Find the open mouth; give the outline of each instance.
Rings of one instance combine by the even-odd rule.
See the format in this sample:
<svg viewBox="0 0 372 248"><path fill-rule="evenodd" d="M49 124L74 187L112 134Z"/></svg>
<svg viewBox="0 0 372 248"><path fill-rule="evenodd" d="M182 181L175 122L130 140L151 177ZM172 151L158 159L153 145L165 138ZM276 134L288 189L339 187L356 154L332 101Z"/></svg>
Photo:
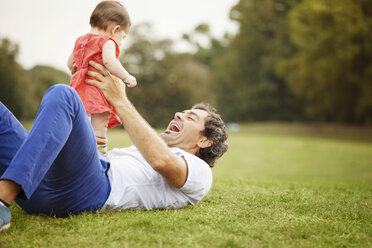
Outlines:
<svg viewBox="0 0 372 248"><path fill-rule="evenodd" d="M168 128L169 131L175 132L179 132L180 131L180 127L174 122L170 123L170 124Z"/></svg>

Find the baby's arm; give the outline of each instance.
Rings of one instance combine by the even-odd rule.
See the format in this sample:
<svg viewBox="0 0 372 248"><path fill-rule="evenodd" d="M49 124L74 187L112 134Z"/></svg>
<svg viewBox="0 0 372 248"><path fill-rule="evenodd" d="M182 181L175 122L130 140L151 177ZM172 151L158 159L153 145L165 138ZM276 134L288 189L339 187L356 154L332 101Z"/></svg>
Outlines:
<svg viewBox="0 0 372 248"><path fill-rule="evenodd" d="M68 59L67 65L71 72L71 74L74 74L76 70L76 66L73 64L75 63L73 53L71 53Z"/></svg>
<svg viewBox="0 0 372 248"><path fill-rule="evenodd" d="M108 40L104 45L102 49L102 56L103 62L106 68L114 75L118 77L124 81L129 87L135 87L137 83L136 78L129 74L116 57L115 54L116 50L116 46L113 40Z"/></svg>

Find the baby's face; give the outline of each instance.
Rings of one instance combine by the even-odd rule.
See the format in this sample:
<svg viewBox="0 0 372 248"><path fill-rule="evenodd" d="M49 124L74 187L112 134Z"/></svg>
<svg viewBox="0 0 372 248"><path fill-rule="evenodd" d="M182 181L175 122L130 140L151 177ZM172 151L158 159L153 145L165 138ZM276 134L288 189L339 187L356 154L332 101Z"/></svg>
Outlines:
<svg viewBox="0 0 372 248"><path fill-rule="evenodd" d="M125 30L118 30L120 31L116 31L112 37L118 45L120 47L124 38L126 37L127 33Z"/></svg>

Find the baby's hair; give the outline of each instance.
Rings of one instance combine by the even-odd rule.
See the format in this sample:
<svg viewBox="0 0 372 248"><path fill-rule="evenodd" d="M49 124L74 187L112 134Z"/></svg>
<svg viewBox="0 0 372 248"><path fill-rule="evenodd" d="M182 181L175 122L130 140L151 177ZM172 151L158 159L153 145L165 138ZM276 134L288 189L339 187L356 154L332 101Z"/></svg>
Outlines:
<svg viewBox="0 0 372 248"><path fill-rule="evenodd" d="M128 31L131 25L131 23L128 12L122 4L116 1L102 1L97 5L92 14L90 18L90 25L97 28L105 30L112 24L119 25L124 30Z"/></svg>

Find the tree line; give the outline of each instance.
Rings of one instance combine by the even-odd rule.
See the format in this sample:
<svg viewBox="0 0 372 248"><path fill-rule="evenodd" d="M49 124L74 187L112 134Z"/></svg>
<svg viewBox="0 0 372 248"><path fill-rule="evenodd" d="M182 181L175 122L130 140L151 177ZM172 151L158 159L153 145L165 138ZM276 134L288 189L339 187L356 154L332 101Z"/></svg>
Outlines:
<svg viewBox="0 0 372 248"><path fill-rule="evenodd" d="M217 105L228 119L237 121L262 120L290 120L335 122L371 124L372 118L372 2L367 0L343 0L339 1L311 0L241 0L230 12L231 18L239 24L239 32L229 40L228 45L221 49L218 45L214 46L216 51L210 64L217 93Z"/></svg>
<svg viewBox="0 0 372 248"><path fill-rule="evenodd" d="M211 35L208 24L200 24L191 32L182 36L193 48L195 52L181 53L173 50L173 40L155 39L150 24L136 25L130 32L130 45L122 52L121 63L137 78L139 85L128 90L128 95L147 120L154 126L164 126L176 111L186 109L198 101L211 102L221 113L225 120L238 122L271 120L332 122L372 124L372 2L367 0L344 0L336 1L314 0L241 0L230 10L230 18L238 24L238 30L235 34L227 32L223 38L216 38ZM34 116L42 95L48 87L56 83L69 83L69 75L48 66L37 66L27 71L14 61L18 52L18 46L3 38L0 43L0 69L1 101L12 109L19 118L26 119ZM200 42L201 39L208 40L207 44Z"/></svg>
<svg viewBox="0 0 372 248"><path fill-rule="evenodd" d="M38 65L29 70L26 70L15 61L19 52L19 47L6 38L2 38L0 41L0 101L12 111L18 119L25 120L34 118L41 101L42 96L49 87L57 83L63 83L67 84L69 81L69 76L64 72L49 66L44 66Z"/></svg>

